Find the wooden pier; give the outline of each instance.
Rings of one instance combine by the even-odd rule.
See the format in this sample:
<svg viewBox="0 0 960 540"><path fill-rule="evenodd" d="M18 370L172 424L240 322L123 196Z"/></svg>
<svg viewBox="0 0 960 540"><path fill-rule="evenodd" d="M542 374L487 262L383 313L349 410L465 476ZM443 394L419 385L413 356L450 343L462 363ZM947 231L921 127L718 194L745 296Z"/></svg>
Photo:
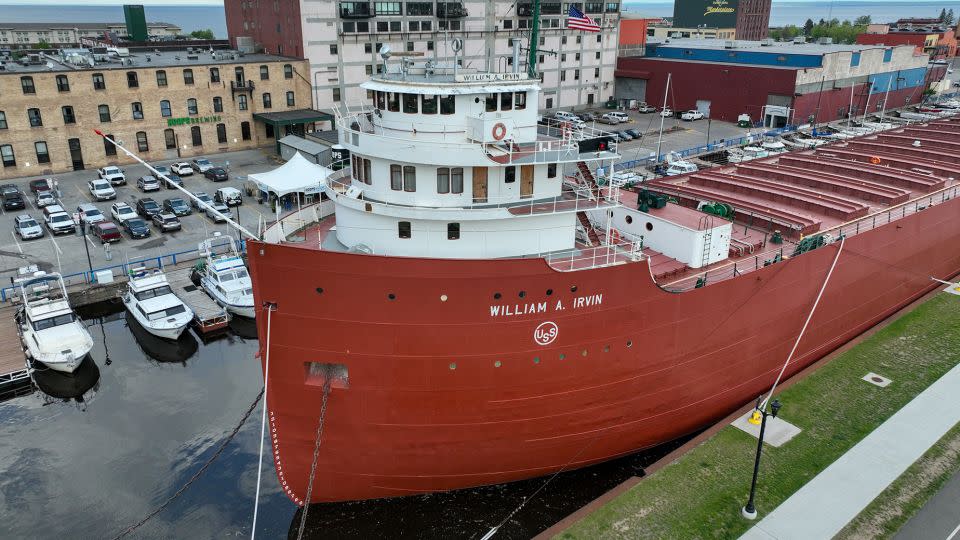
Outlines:
<svg viewBox="0 0 960 540"><path fill-rule="evenodd" d="M0 392L30 383L30 369L26 359L19 334L17 330L15 318L16 307L0 309Z"/></svg>
<svg viewBox="0 0 960 540"><path fill-rule="evenodd" d="M190 278L193 267L189 267L165 272L167 279L174 293L189 307L193 310L195 327L202 335L221 330L227 327L230 317L228 312L208 295L202 288L194 284Z"/></svg>

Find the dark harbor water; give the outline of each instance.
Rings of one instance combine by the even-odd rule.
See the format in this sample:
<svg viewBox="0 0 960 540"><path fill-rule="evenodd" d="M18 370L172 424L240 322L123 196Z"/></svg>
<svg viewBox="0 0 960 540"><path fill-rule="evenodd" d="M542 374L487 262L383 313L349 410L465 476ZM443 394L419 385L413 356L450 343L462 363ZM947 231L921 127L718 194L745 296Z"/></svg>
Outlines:
<svg viewBox="0 0 960 540"><path fill-rule="evenodd" d="M81 313L96 343L91 356L72 377L49 371L36 373L37 386L0 403L0 538L114 538L158 507L186 483L232 431L260 391L261 377L255 356L256 338L252 323L233 324L230 332L205 343L189 332L175 344L156 339L138 326L117 302ZM304 538L480 538L542 485L544 478L524 482L410 498L310 506ZM259 405L218 459L181 496L127 538L217 538L250 536L261 415ZM531 537L655 461L675 444L586 469L561 474L509 520L495 539L519 539ZM260 538L296 537L301 512L279 489L272 463L265 461L257 533Z"/></svg>

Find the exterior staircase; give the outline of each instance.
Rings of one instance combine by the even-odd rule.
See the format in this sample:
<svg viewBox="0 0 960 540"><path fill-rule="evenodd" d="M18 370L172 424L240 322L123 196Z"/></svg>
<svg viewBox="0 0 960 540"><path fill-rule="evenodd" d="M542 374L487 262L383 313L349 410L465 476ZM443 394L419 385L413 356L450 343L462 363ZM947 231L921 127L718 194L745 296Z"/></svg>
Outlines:
<svg viewBox="0 0 960 540"><path fill-rule="evenodd" d="M593 174L590 169L584 161L577 162L577 167L581 174L584 180L590 184L591 188L596 186L596 180Z"/></svg>
<svg viewBox="0 0 960 540"><path fill-rule="evenodd" d="M598 246L602 243L598 233L587 216L586 212L582 211L577 212L577 217L580 223L584 228L587 234L591 246Z"/></svg>

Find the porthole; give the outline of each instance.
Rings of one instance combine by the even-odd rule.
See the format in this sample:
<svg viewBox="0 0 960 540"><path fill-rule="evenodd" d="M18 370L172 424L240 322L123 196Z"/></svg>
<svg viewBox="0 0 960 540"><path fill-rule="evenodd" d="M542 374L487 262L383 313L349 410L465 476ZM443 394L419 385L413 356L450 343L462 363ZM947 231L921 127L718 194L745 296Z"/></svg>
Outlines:
<svg viewBox="0 0 960 540"><path fill-rule="evenodd" d="M502 366L502 362L498 360L494 362L494 367L498 368Z"/></svg>
<svg viewBox="0 0 960 540"><path fill-rule="evenodd" d="M585 357L588 355L588 351L585 349L584 349L581 354L584 358Z"/></svg>
<svg viewBox="0 0 960 540"><path fill-rule="evenodd" d="M318 294L322 294L324 291L325 290L321 287L317 287L316 290L316 291Z"/></svg>
<svg viewBox="0 0 960 540"><path fill-rule="evenodd" d="M539 364L540 362L540 357L534 357L533 359L533 363L535 364Z"/></svg>
<svg viewBox="0 0 960 540"><path fill-rule="evenodd" d="M519 291L518 295L520 298L524 298L526 296L526 292L524 291Z"/></svg>
<svg viewBox="0 0 960 540"><path fill-rule="evenodd" d="M632 347L633 343L632 341L628 340L626 343L627 348Z"/></svg>
<svg viewBox="0 0 960 540"><path fill-rule="evenodd" d="M632 224L633 219L632 216L628 215L625 218L626 223L628 224Z"/></svg>
<svg viewBox="0 0 960 540"><path fill-rule="evenodd" d="M546 292L546 296L551 296L553 294L553 290L551 289L547 289Z"/></svg>
<svg viewBox="0 0 960 540"><path fill-rule="evenodd" d="M573 292L577 292L578 288L575 284L574 286L571 286L570 291Z"/></svg>
<svg viewBox="0 0 960 540"><path fill-rule="evenodd" d="M565 355L564 353L560 353L559 358L560 360L564 360L565 359Z"/></svg>
<svg viewBox="0 0 960 540"><path fill-rule="evenodd" d="M448 296L444 294L443 293L440 297L441 302L445 302L448 300Z"/></svg>
<svg viewBox="0 0 960 540"><path fill-rule="evenodd" d="M388 299L390 300L394 300L396 299L396 295L393 293L389 293L388 295Z"/></svg>
<svg viewBox="0 0 960 540"><path fill-rule="evenodd" d="M500 299L501 297L501 293L497 292L493 295L494 300L495 299Z"/></svg>
<svg viewBox="0 0 960 540"><path fill-rule="evenodd" d="M475 103L479 103L480 102L480 98L479 97L475 97Z"/></svg>
<svg viewBox="0 0 960 540"><path fill-rule="evenodd" d="M457 368L457 364L454 362L449 364L449 368L450 370L454 370Z"/></svg>
<svg viewBox="0 0 960 540"><path fill-rule="evenodd" d="M653 229L653 225L651 222L647 222L645 226L646 230L648 231L652 231Z"/></svg>

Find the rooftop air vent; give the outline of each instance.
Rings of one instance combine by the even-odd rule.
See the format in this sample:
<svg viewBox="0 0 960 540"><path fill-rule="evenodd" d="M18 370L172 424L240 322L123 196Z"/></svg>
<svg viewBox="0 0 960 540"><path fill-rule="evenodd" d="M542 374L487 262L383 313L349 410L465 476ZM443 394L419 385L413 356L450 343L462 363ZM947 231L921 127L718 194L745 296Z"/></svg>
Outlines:
<svg viewBox="0 0 960 540"><path fill-rule="evenodd" d="M736 41L730 40L728 40L724 42L724 48L727 49L732 49L736 48Z"/></svg>
<svg viewBox="0 0 960 540"><path fill-rule="evenodd" d="M823 37L819 38L817 43L821 45L829 45L833 44L833 39L830 37Z"/></svg>
<svg viewBox="0 0 960 540"><path fill-rule="evenodd" d="M775 41L772 39L766 38L768 39L765 39L761 40L760 45L764 47L769 47L774 45Z"/></svg>

